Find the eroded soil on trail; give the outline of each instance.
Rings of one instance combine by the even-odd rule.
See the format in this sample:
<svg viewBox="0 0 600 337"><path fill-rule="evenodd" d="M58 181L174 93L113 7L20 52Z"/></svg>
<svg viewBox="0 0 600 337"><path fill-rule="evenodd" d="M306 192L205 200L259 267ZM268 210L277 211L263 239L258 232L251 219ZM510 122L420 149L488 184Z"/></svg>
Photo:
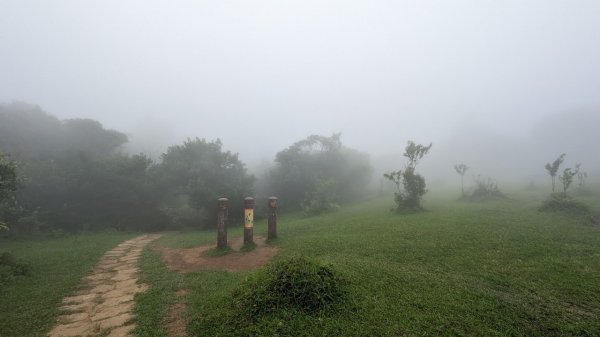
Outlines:
<svg viewBox="0 0 600 337"><path fill-rule="evenodd" d="M230 241L230 246L234 252L220 256L207 256L206 253L212 249L217 248L214 244L185 249L168 248L157 246L154 248L160 252L166 265L172 270L183 273L194 272L202 270L223 270L233 272L250 270L258 268L271 261L278 251L278 247L266 245L266 239L261 236L255 236L254 239L256 246L252 251L239 251L243 244L243 238L237 238Z"/></svg>
<svg viewBox="0 0 600 337"><path fill-rule="evenodd" d="M124 242L105 254L91 273L82 280L79 290L72 296L63 299L60 310L64 313L58 317L57 325L50 331L48 337L94 336L121 337L131 336L131 332L135 327L133 310L135 305L134 298L135 294L147 291L148 285L136 283L138 270L137 263L142 250L146 245L161 236L157 234L153 235L144 235Z"/></svg>
<svg viewBox="0 0 600 337"><path fill-rule="evenodd" d="M205 254L211 250L217 248L214 244L185 249L168 248L156 245L152 248L161 253L163 260L169 269L177 272L184 273L194 272L204 270L223 270L232 272L249 270L258 268L271 261L278 251L278 247L270 246L266 245L266 239L261 236L255 236L254 239L256 246L252 251L240 251L243 245L243 238L241 237L229 241L229 246L233 251L225 255L219 256L209 256ZM185 313L187 309L184 299L188 291L180 289L176 295L178 299L175 304L170 307L165 321L168 334L169 337L182 337L186 335L186 328Z"/></svg>

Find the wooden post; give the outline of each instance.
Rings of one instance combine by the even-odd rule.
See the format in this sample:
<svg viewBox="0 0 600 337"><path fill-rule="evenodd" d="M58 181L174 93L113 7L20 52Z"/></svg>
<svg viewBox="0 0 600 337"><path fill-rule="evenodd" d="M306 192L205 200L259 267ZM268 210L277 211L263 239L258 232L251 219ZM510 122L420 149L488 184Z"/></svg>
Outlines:
<svg viewBox="0 0 600 337"><path fill-rule="evenodd" d="M273 196L268 198L268 240L274 239L277 238L277 208L278 198Z"/></svg>
<svg viewBox="0 0 600 337"><path fill-rule="evenodd" d="M227 229L226 225L228 206L228 198L219 198L218 201L218 223L217 244L217 248L227 248Z"/></svg>
<svg viewBox="0 0 600 337"><path fill-rule="evenodd" d="M253 231L254 211L254 207L255 203L254 198L250 197L246 197L244 200L244 244L250 244L254 243L253 240Z"/></svg>

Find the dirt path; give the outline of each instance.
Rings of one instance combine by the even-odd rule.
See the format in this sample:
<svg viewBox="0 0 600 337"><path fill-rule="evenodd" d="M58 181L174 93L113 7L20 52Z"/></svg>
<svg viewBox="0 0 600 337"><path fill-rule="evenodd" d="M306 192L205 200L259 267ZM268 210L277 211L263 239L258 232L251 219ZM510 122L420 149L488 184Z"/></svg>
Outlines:
<svg viewBox="0 0 600 337"><path fill-rule="evenodd" d="M99 336L114 337L130 336L130 332L135 328L133 309L135 293L145 292L149 286L142 284L137 284L137 262L144 246L158 238L161 234L154 234L140 236L122 243L104 255L91 274L82 279L81 289L72 296L63 299L61 309L65 313L58 317L58 324L49 332L49 337Z"/></svg>
<svg viewBox="0 0 600 337"><path fill-rule="evenodd" d="M255 269L260 267L272 260L279 250L278 246L268 246L265 238L261 236L254 236L254 240L256 247L250 251L240 251L243 245L243 237L236 238L230 241L230 247L233 251L228 254L220 256L208 256L204 254L209 251L216 248L216 244L211 244L187 249L169 248L153 245L155 250L161 253L163 260L169 269L182 273L196 272L202 270L224 270L232 272ZM176 295L178 299L176 303L170 307L165 321L167 332L169 337L182 337L186 335L186 325L185 314L187 309L186 304L184 299L187 293L186 289L180 289Z"/></svg>
<svg viewBox="0 0 600 337"><path fill-rule="evenodd" d="M266 239L261 236L254 236L254 241L256 244L256 248L247 252L243 252L239 251L243 244L243 238L239 237L230 241L230 246L234 252L221 256L209 256L203 255L210 250L216 248L215 244L186 249L181 249L161 247L155 248L160 251L167 266L172 270L183 273L194 272L201 270L224 270L232 272L242 271L255 269L260 267L272 260L279 250L278 246L270 246L266 244Z"/></svg>

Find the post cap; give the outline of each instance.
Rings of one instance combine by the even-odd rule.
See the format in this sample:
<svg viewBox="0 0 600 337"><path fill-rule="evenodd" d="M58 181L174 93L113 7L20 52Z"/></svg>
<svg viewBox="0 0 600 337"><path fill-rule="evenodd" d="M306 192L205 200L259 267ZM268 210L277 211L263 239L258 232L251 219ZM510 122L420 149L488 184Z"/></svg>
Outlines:
<svg viewBox="0 0 600 337"><path fill-rule="evenodd" d="M218 206L219 208L224 210L227 209L228 205L228 199L226 198L219 198L218 201Z"/></svg>
<svg viewBox="0 0 600 337"><path fill-rule="evenodd" d="M244 208L248 209L253 208L254 208L255 202L254 198L250 197L246 197L245 199L244 197Z"/></svg>
<svg viewBox="0 0 600 337"><path fill-rule="evenodd" d="M272 210L274 211L277 207L278 202L278 198L273 196L268 198L268 207Z"/></svg>

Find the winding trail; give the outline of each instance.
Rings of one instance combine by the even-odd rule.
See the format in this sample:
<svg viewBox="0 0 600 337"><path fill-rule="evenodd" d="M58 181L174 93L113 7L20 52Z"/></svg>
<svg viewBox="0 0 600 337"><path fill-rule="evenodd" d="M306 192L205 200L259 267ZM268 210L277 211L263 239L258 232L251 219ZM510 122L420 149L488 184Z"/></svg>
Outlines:
<svg viewBox="0 0 600 337"><path fill-rule="evenodd" d="M146 291L149 287L144 284L137 284L137 276L138 270L137 263L142 250L147 244L161 236L160 234L142 235L126 241L106 253L95 267L90 275L83 278L80 289L72 296L64 298L60 310L64 313L58 317L58 323L49 333L49 337L101 336L112 337L121 337L130 336L130 332L135 328L133 309L135 304L134 299L135 294Z"/></svg>

